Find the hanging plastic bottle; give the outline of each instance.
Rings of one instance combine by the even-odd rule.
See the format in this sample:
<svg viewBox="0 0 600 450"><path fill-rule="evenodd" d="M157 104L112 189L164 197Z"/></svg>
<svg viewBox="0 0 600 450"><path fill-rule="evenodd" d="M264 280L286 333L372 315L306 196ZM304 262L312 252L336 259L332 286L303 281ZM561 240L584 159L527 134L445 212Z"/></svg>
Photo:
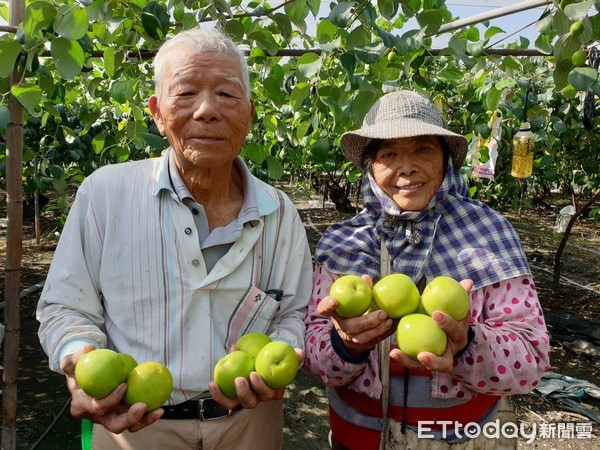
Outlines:
<svg viewBox="0 0 600 450"><path fill-rule="evenodd" d="M519 132L513 137L513 154L511 175L516 178L526 178L532 175L533 161L533 150L535 143L535 137L530 128L530 124L527 122L523 122L520 127Z"/></svg>

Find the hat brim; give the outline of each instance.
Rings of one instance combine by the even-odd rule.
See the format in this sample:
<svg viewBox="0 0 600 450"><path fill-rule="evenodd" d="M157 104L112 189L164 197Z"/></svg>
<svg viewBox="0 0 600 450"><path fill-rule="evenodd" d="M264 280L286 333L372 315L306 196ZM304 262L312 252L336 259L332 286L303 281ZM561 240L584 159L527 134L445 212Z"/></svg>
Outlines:
<svg viewBox="0 0 600 450"><path fill-rule="evenodd" d="M391 124L379 123L369 126L364 127L358 130L344 133L341 139L341 149L347 159L354 163L357 167L362 168L362 160L365 149L373 139L393 139L422 136L439 136L444 140L450 152L452 158L453 166L460 169L465 160L468 148L468 142L465 137L438 126L427 123L420 120L404 119L401 122L397 121Z"/></svg>

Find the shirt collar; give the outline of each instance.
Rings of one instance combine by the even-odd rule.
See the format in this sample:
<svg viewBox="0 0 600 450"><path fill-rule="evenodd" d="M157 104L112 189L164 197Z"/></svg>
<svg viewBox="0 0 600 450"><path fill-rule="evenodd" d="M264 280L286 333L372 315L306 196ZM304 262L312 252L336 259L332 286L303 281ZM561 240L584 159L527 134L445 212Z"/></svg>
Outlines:
<svg viewBox="0 0 600 450"><path fill-rule="evenodd" d="M265 188L265 184L252 175L242 158L238 156L234 162L242 175L244 190L244 202L239 217L245 222L257 220L261 217L269 214L278 208L278 202ZM170 146L162 156L162 160L158 167L156 175L156 184L155 195L164 190L168 191L175 198L181 200L187 196L191 197L189 191L183 182L177 170L173 170L174 173L170 173L170 165L175 169L174 160L174 152Z"/></svg>

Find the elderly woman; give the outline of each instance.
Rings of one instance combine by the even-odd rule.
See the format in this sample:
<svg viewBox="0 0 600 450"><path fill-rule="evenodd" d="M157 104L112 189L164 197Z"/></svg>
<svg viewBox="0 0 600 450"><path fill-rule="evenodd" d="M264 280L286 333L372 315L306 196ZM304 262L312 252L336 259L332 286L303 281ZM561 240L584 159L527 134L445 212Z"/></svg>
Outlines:
<svg viewBox="0 0 600 450"><path fill-rule="evenodd" d="M428 99L412 91L398 91L384 96L368 111L361 129L343 135L341 145L345 156L364 171L362 193L364 209L353 218L329 227L318 244L313 275L313 291L306 322L306 369L314 378L328 387L333 449L426 448L495 448L495 441L475 431L495 419L498 400L503 396L528 392L536 386L549 361L549 348L547 331L526 257L514 230L503 217L485 205L468 197L466 184L459 172L467 151L467 139L445 129L438 110ZM363 275L372 284L388 272L409 275L421 290L430 280L443 275L457 279L470 294L471 311L463 321L457 321L438 310L431 315L448 337L446 352L440 356L425 352L418 353L418 361L411 360L394 345L388 346L397 325L382 309L354 318L342 318L334 312L338 303L328 294L332 283L343 274ZM463 426L469 423L475 429L465 435Z"/></svg>

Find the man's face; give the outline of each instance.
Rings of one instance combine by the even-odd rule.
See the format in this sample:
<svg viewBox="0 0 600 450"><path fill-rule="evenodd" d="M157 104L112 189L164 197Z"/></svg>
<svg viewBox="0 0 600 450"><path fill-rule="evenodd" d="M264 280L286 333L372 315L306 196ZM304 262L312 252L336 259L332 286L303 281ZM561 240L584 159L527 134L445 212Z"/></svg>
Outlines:
<svg viewBox="0 0 600 450"><path fill-rule="evenodd" d="M443 149L439 140L436 136L423 136L419 137L403 138L384 141L377 152L372 165L372 172L375 180L382 189L403 211L418 211L425 208L442 183L444 175L444 158Z"/></svg>
<svg viewBox="0 0 600 450"><path fill-rule="evenodd" d="M241 68L237 57L215 53L202 53L190 55L183 48L180 54L174 55L167 61L162 82L162 92L160 100L155 96L150 97L149 106L161 135L166 136L175 153L178 166L183 167L191 165L204 168L216 168L232 162L238 155L251 126L255 106L243 89Z"/></svg>

